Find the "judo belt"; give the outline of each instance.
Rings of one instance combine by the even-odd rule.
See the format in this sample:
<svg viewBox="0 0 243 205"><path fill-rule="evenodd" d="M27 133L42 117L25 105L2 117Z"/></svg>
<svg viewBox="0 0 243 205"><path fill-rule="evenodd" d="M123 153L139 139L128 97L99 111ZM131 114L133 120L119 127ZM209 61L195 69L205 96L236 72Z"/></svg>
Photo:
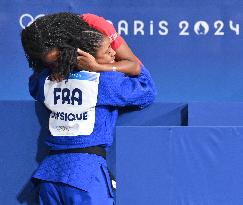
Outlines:
<svg viewBox="0 0 243 205"><path fill-rule="evenodd" d="M100 146L91 146L93 147L79 148L70 149L58 150L51 150L49 151L49 155L61 154L68 153L82 153L95 154L102 157L106 160L106 152L105 148L104 148Z"/></svg>
<svg viewBox="0 0 243 205"><path fill-rule="evenodd" d="M49 150L49 155L61 154L70 153L82 153L95 154L102 157L106 160L106 152L105 148L104 148L100 146L91 146L93 147L79 148L70 149L58 150ZM108 170L110 177L112 185L113 190L116 189L116 188L113 182L112 181L116 182L116 180L114 176L109 169Z"/></svg>

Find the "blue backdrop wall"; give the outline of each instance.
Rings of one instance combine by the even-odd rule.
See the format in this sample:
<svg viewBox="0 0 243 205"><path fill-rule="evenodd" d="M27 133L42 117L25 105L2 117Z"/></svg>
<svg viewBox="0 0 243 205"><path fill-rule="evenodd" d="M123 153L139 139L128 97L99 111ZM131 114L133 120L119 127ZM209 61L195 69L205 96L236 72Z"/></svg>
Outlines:
<svg viewBox="0 0 243 205"><path fill-rule="evenodd" d="M110 0L82 0L41 0L35 1L21 0L0 0L0 66L1 70L0 81L0 132L1 136L0 149L0 204L12 205L21 204L35 205L36 201L32 186L29 182L31 175L47 152L43 142L48 124L48 116L44 106L31 100L28 91L28 78L31 73L22 50L20 39L21 29L31 23L37 18L46 14L63 11L69 11L79 13L94 13L104 17L112 22L117 30L126 40L134 52L150 70L158 90L157 103L142 111L126 112L122 113L117 123L116 136L108 161L112 171L116 174L118 182L117 204L122 205L136 204L201 205L230 205L243 204L242 186L243 178L242 170L243 166L242 144L243 140L243 103L239 102L243 100L243 69L243 36L242 32L243 22L243 2L239 0L206 0L202 1L182 0L152 0L148 1Z"/></svg>
<svg viewBox="0 0 243 205"><path fill-rule="evenodd" d="M198 1L182 0L121 1L106 0L102 1L97 0L91 1L68 0L63 1L53 0L28 1L24 0L1 0L0 5L0 64L1 68L0 99L7 100L30 99L27 88L27 80L30 73L20 44L20 30L39 16L55 12L66 11L81 13L94 13L112 21L117 30L126 40L135 53L150 70L156 83L158 90L157 101L177 102L196 101L243 101L243 86L242 82L243 74L242 70L243 64L243 40L242 36L243 16L242 12L243 2L239 0L211 0Z"/></svg>

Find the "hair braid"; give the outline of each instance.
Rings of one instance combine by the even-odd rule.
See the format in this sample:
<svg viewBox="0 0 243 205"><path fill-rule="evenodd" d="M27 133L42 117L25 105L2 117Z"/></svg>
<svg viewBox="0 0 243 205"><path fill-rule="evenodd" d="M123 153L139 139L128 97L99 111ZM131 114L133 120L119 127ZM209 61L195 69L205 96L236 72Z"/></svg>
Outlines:
<svg viewBox="0 0 243 205"><path fill-rule="evenodd" d="M97 48L99 47L103 39L103 34L96 30L90 27L81 17L76 14L70 13L58 13L44 16L39 18L29 26L22 30L21 37L22 43L25 53L27 59L31 68L37 72L41 72L44 67L44 58L48 52L54 49L57 49L59 53L57 62L57 66L53 72L58 73L64 77L67 78L70 72L76 68L77 62L77 47L95 56Z"/></svg>

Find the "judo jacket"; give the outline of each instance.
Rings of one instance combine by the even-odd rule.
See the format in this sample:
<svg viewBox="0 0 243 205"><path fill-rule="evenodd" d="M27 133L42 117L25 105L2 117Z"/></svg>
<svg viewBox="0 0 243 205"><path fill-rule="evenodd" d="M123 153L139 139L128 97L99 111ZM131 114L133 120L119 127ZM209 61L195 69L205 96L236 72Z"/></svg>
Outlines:
<svg viewBox="0 0 243 205"><path fill-rule="evenodd" d="M103 146L108 149L111 145L113 140L113 132L118 115L118 110L120 107L131 106L142 108L146 107L154 101L156 91L149 71L142 65L140 76L134 77L130 77L118 72L100 72L76 71L71 73L68 79L59 82L50 80L50 73L48 69L39 74L33 74L29 80L29 91L33 98L41 102L50 110L49 125L50 135L46 136L45 142L51 150L57 150L77 148L81 148L99 145ZM34 174L33 178L47 181L60 182L88 191L92 184L98 170L102 168L109 182L109 175L107 169L105 160L97 155L80 153L70 153L68 154L60 154L47 156L42 162ZM109 186L112 193L110 185Z"/></svg>

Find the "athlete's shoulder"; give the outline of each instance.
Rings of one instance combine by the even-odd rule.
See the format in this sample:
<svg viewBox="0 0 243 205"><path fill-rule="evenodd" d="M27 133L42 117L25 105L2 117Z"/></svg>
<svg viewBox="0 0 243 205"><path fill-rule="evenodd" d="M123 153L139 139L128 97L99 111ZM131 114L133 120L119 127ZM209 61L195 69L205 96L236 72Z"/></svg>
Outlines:
<svg viewBox="0 0 243 205"><path fill-rule="evenodd" d="M82 14L81 17L84 21L88 23L91 27L96 29L105 35L109 37L111 41L111 45L114 50L116 50L125 42L123 38L116 32L116 30L112 24L102 17L94 14L86 13L88 14Z"/></svg>

